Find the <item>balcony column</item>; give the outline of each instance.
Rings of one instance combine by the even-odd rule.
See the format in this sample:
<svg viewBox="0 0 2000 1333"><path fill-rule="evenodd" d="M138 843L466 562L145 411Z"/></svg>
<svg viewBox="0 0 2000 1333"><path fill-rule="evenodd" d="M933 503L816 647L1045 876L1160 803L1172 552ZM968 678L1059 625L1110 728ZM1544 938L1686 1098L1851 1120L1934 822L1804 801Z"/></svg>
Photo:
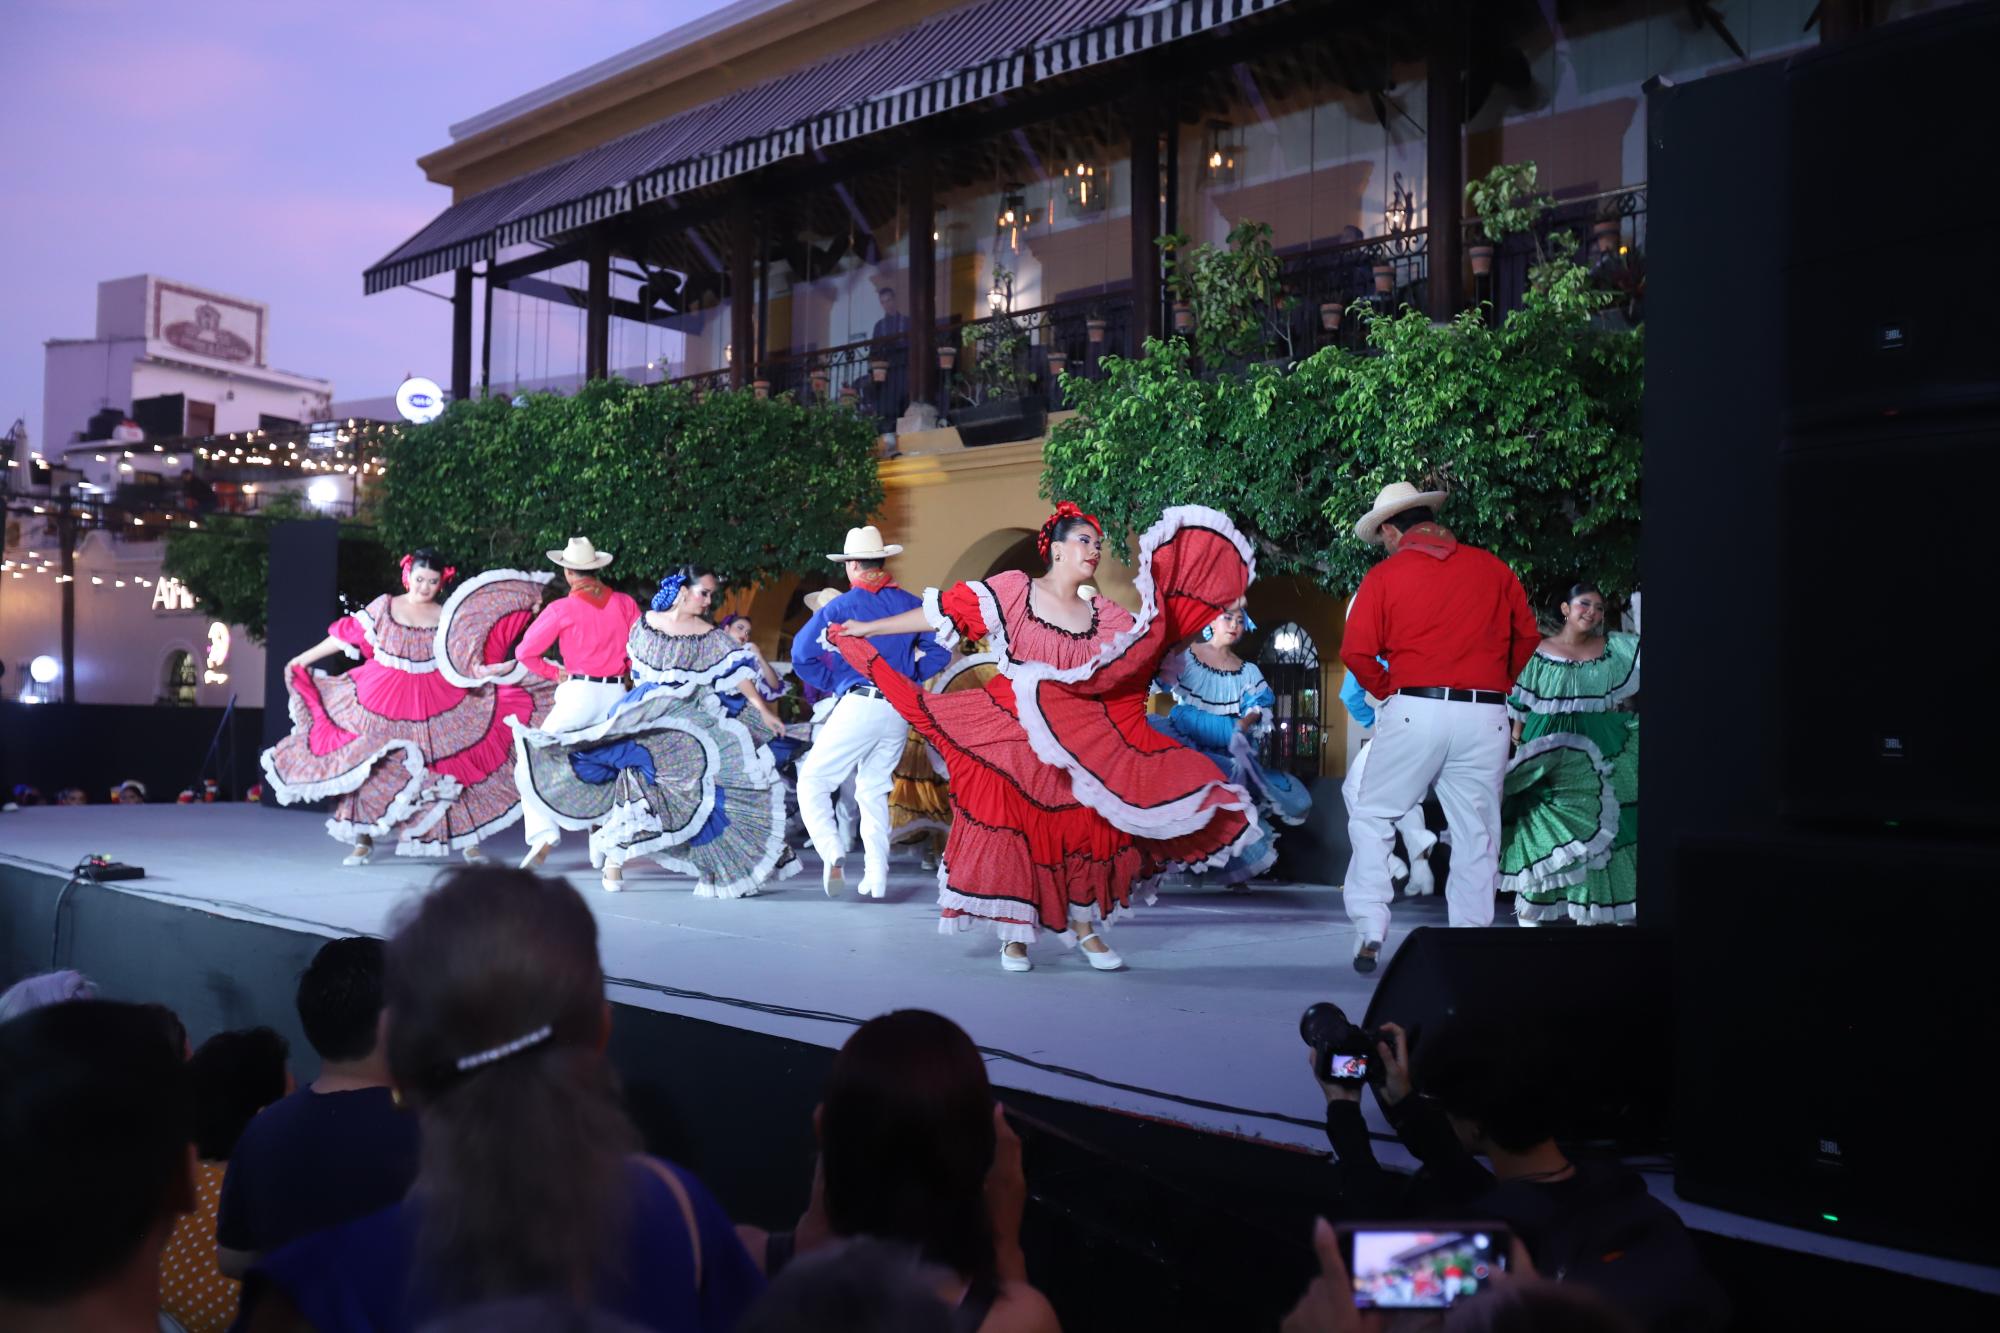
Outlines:
<svg viewBox="0 0 2000 1333"><path fill-rule="evenodd" d="M610 313L610 248L608 239L600 235L592 238L588 249L587 269L585 364L585 380L604 379L608 374L608 348Z"/></svg>
<svg viewBox="0 0 2000 1333"><path fill-rule="evenodd" d="M931 158L927 152L913 155L906 168L906 233L909 239L909 329L907 343L911 402L933 403L942 411L946 405L939 400L941 382L936 360L936 302L935 205Z"/></svg>
<svg viewBox="0 0 2000 1333"><path fill-rule="evenodd" d="M1438 5L1431 24L1426 97L1427 207L1429 222L1427 274L1428 313L1433 320L1448 320L1457 314L1464 304L1462 231L1464 178L1464 132L1465 106L1461 64L1466 32L1462 12L1456 4Z"/></svg>
<svg viewBox="0 0 2000 1333"><path fill-rule="evenodd" d="M470 266L455 269L452 303L452 349L450 379L450 396L455 400L463 400L471 396L473 297L473 274Z"/></svg>
<svg viewBox="0 0 2000 1333"><path fill-rule="evenodd" d="M730 201L728 227L729 299L732 354L729 381L732 388L741 389L749 383L755 355L755 286L753 260L754 256L755 230L748 190L740 185Z"/></svg>
<svg viewBox="0 0 2000 1333"><path fill-rule="evenodd" d="M1131 337L1135 354L1146 338L1160 336L1161 252L1156 240L1162 233L1160 214L1160 168L1158 103L1156 95L1150 90L1135 95L1128 105L1128 129L1130 141L1130 232L1133 303Z"/></svg>

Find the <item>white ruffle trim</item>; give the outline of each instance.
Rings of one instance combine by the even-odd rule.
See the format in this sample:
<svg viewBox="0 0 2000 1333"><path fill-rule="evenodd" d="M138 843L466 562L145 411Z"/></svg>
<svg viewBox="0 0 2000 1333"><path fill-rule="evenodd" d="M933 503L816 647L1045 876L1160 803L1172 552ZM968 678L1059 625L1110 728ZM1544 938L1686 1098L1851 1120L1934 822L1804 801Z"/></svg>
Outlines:
<svg viewBox="0 0 2000 1333"><path fill-rule="evenodd" d="M690 724L663 720L664 727L693 737L701 747L711 780L703 784L702 797L690 819L680 829L668 831L644 801L615 803L609 816L590 832L590 855L593 866L620 864L632 858L654 854L658 850L687 840L698 834L714 811L716 784L714 776L721 768L720 750L714 738ZM698 702L713 708L712 716L722 715L721 705L710 696Z"/></svg>
<svg viewBox="0 0 2000 1333"><path fill-rule="evenodd" d="M1500 874L1498 882L1501 892L1545 891L1571 887L1582 882L1589 872L1606 864L1619 827L1621 805L1610 780L1612 766L1595 743L1580 733L1549 733L1521 747L1509 765L1509 771L1525 761L1559 748L1575 749L1589 757L1600 778L1600 814L1598 830L1588 840L1572 840L1549 851L1521 871Z"/></svg>
<svg viewBox="0 0 2000 1333"><path fill-rule="evenodd" d="M359 623L378 663L413 674L427 674L438 670L438 662L434 654L432 658L420 661L405 658L389 652L383 648L373 616L367 606L352 613L355 620ZM385 612L393 621L393 612L389 609L385 599ZM439 627L433 627L433 633L442 628L442 617ZM417 629L422 627L401 626L406 629Z"/></svg>
<svg viewBox="0 0 2000 1333"><path fill-rule="evenodd" d="M1003 654L1001 668L1013 682L1021 722L1037 757L1069 774L1073 794L1116 827L1137 837L1158 841L1189 835L1207 826L1217 810L1242 810L1248 822L1244 835L1200 864L1221 866L1257 833L1258 819L1253 798L1242 786L1217 780L1163 806L1143 808L1129 804L1111 793L1055 736L1040 708L1039 689L1044 682L1072 685L1119 658L1143 637L1160 611L1150 562L1160 547L1184 529L1199 528L1227 537L1236 547L1248 570L1246 582L1255 580L1255 558L1249 544L1224 514L1203 506L1170 507L1142 537L1136 583L1142 607L1131 627L1117 633L1093 658L1068 669L1005 657L1005 643L995 641L995 648ZM1224 788L1237 798L1215 805L1205 804L1211 791ZM993 599L982 583L972 585L985 607Z"/></svg>
<svg viewBox="0 0 2000 1333"><path fill-rule="evenodd" d="M1547 921L1568 919L1579 925L1619 925L1630 924L1636 920L1636 905L1632 903L1614 905L1573 903L1557 903L1538 905L1523 901L1517 905L1517 915L1521 925L1528 926L1537 925Z"/></svg>
<svg viewBox="0 0 2000 1333"><path fill-rule="evenodd" d="M961 639L957 625L941 609L939 588L932 587L925 590L922 601L922 609L933 628L933 635L937 642L948 651L956 647Z"/></svg>
<svg viewBox="0 0 2000 1333"><path fill-rule="evenodd" d="M1641 648L1636 644L1627 675L1604 694L1576 697L1548 697L1539 695L1517 682L1512 691L1509 708L1516 713L1534 713L1548 715L1613 711L1621 703L1639 694L1641 678ZM1537 650L1535 655L1545 660L1566 665L1577 665L1565 659L1556 658ZM1515 707L1513 702L1516 698L1525 707Z"/></svg>
<svg viewBox="0 0 2000 1333"><path fill-rule="evenodd" d="M452 626L467 599L476 591L497 582L508 580L521 580L545 587L552 579L553 573L500 569L477 575L463 582L445 602L437 629L437 645L448 645ZM449 659L448 651L440 651L436 660L438 673L448 682L463 689L472 690L491 684L515 684L525 679L532 673L517 661L508 672L490 677L473 677L459 671Z"/></svg>

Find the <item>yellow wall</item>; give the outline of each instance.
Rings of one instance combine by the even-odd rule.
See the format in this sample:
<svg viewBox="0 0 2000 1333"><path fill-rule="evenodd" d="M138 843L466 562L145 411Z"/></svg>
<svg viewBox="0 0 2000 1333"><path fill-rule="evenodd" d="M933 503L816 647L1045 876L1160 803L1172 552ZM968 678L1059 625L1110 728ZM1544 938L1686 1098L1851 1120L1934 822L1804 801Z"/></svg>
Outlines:
<svg viewBox="0 0 2000 1333"><path fill-rule="evenodd" d="M983 577L1023 539L1034 537L1051 506L1040 494L1042 439L970 449L958 445L956 431L945 430L903 437L905 448L926 450L884 461L879 467L886 494L884 505L873 519L888 541L906 548L889 565L898 582L912 591ZM1345 770L1344 713L1336 698L1343 674L1338 659L1343 603L1300 578L1260 580L1247 599L1252 617L1265 629L1293 621L1312 637L1320 657L1323 723L1322 772L1337 775ZM766 654L782 659L789 651L790 636L807 618L799 599L804 592L828 584L845 584L834 561L823 568L727 595L719 613L749 612L755 640ZM1133 611L1138 607L1133 568L1128 562L1108 558L1098 571L1098 592Z"/></svg>

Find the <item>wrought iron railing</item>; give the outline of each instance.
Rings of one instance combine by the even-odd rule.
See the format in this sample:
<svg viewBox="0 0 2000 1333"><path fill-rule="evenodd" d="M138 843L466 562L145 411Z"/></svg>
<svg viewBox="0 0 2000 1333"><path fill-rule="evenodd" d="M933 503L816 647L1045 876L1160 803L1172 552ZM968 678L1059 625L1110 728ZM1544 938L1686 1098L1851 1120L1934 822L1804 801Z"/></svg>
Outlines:
<svg viewBox="0 0 2000 1333"><path fill-rule="evenodd" d="M1271 352L1301 358L1326 345L1339 344L1355 351L1364 344L1364 323L1350 315L1353 302L1366 300L1377 310L1390 312L1405 304L1421 308L1427 297L1429 250L1427 229L1381 235L1312 249L1284 258L1283 282L1289 302L1283 316L1291 347L1277 346Z"/></svg>
<svg viewBox="0 0 2000 1333"><path fill-rule="evenodd" d="M957 349L954 369L940 374L945 397L957 405L967 405L980 396L979 386L993 382L981 373L979 335L997 318L1009 319L1023 337L1013 354L1012 381L1020 386L1021 396L1037 399L1046 412L1065 407L1060 378L1063 373L1098 379L1104 358L1133 355L1137 349L1132 324L1133 295L1128 287L1080 298L1074 298L978 321L957 321L940 335L943 344ZM973 343L966 345L965 330L973 330Z"/></svg>
<svg viewBox="0 0 2000 1333"><path fill-rule="evenodd" d="M1647 187L1643 184L1557 202L1543 213L1527 232L1514 235L1495 247L1489 271L1481 274L1471 247L1489 244L1476 219L1467 220L1466 244L1472 275L1467 297L1488 303L1488 318L1496 322L1522 304L1534 266L1559 249L1558 237L1567 237L1576 258L1590 268L1600 286L1620 293L1619 310L1634 324L1643 316L1644 268L1647 213Z"/></svg>
<svg viewBox="0 0 2000 1333"><path fill-rule="evenodd" d="M829 347L773 353L761 365L757 377L771 394L791 393L801 404L834 404L845 400L874 417L881 432L891 432L910 400L909 336L901 333Z"/></svg>
<svg viewBox="0 0 2000 1333"><path fill-rule="evenodd" d="M723 369L692 373L664 381L668 385L698 393L714 392L729 389L731 382L731 370Z"/></svg>

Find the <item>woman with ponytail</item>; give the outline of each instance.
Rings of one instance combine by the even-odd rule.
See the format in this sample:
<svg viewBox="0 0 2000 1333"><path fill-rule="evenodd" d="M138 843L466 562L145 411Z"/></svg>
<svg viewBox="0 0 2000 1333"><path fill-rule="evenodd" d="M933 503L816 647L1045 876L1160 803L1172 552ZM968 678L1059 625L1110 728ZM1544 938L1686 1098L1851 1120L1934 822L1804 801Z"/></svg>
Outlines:
<svg viewBox="0 0 2000 1333"><path fill-rule="evenodd" d="M437 857L460 851L469 862L481 859L480 843L521 819L509 720L537 726L549 712L556 685L520 670L497 678L481 669L507 655L537 611L548 575L500 569L468 580L440 604L457 571L433 550L419 549L402 557L402 594L384 594L330 626L328 637L286 663L293 732L261 757L278 801L287 804L340 796L326 829L351 849L344 866L368 864L378 841L393 837L397 855ZM360 663L341 676L312 671L314 663L342 653Z"/></svg>
<svg viewBox="0 0 2000 1333"><path fill-rule="evenodd" d="M1222 513L1194 506L1170 509L1141 538L1136 585L1142 604L1137 618L1103 596L1081 596L1104 552L1097 519L1065 501L1042 526L1039 547L1048 571L1036 578L1013 570L927 594L922 608L880 620L848 623L828 631L832 640L945 759L953 818L938 876L943 931L989 925L1000 937L1003 970L1030 971L1028 946L1045 930L1080 948L1092 967L1109 972L1124 965L1095 930L1129 909L1135 884L1149 884L1168 868L1218 866L1251 843L1257 828L1252 798L1203 756L1147 725L1145 708L1150 685L1166 652L1196 635L1242 597L1255 572L1249 545ZM882 664L868 637L928 631L946 645L987 637L998 671L983 687L934 695Z"/></svg>
<svg viewBox="0 0 2000 1333"><path fill-rule="evenodd" d="M538 1304L547 1310L542 1327L585 1327L593 1315L660 1330L727 1330L755 1298L763 1282L718 1204L692 1174L642 1154L604 1052L610 1021L593 915L566 882L495 867L457 871L406 911L389 944L385 992L387 1056L397 1098L420 1118L422 1148L418 1180L402 1204L282 1248L262 1265L270 1287L248 1326L253 1330L310 1328L320 1333L395 1333L449 1317L475 1328L480 1307Z"/></svg>
<svg viewBox="0 0 2000 1333"><path fill-rule="evenodd" d="M522 799L560 827L591 830L591 855L607 892L623 888L623 867L631 859L649 857L668 869L696 877L695 896L731 898L754 895L766 881L796 873L799 863L785 843L785 788L776 771L793 739L773 708L757 652L705 619L719 584L714 572L689 564L663 578L648 610L632 624L625 646L635 684L596 726L560 735L523 730Z"/></svg>

